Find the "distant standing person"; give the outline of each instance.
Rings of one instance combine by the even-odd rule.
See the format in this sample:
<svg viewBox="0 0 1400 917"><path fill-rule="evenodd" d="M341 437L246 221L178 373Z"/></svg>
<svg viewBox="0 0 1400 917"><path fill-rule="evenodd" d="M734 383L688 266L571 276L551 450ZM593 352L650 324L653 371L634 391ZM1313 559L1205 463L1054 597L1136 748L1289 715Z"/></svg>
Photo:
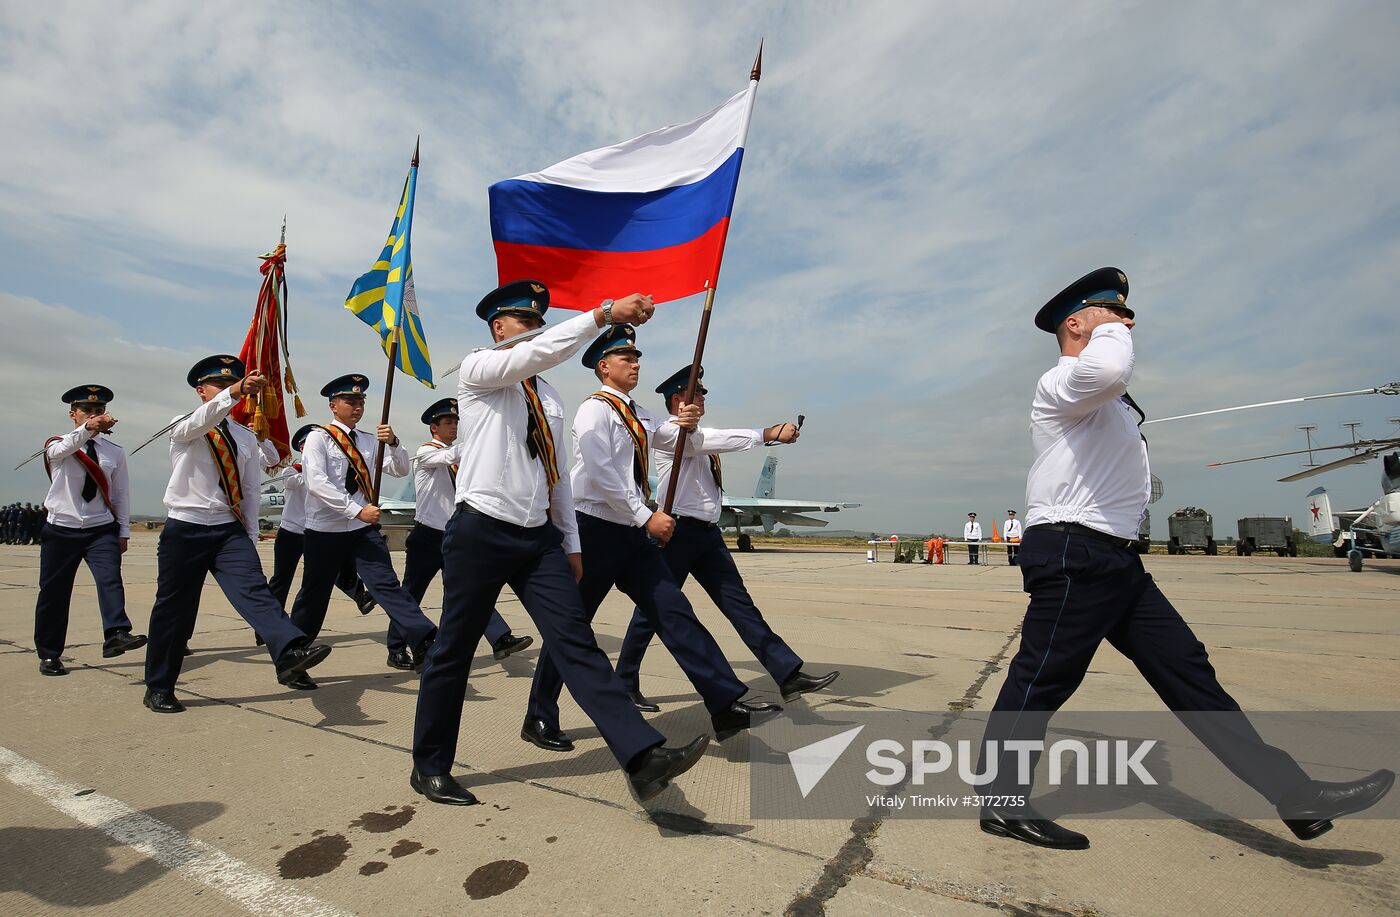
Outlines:
<svg viewBox="0 0 1400 917"><path fill-rule="evenodd" d="M979 543L982 538L982 531L974 511L968 514L968 520L964 528L964 540L968 542L968 564L979 564Z"/></svg>
<svg viewBox="0 0 1400 917"><path fill-rule="evenodd" d="M63 436L54 436L45 443L44 464L52 484L43 504L48 508L48 522L43 528L39 566L39 588L35 614L35 644L40 661L39 672L49 677L68 674L60 659L65 645L74 580L79 564L85 562L93 576L104 633L103 658L111 658L146 645L146 635L131 635L132 624L126 613L120 560L129 543L129 483L125 450L99 435L110 431L117 421L106 412L114 393L103 385L84 385L72 389L62 395L75 429Z"/></svg>
<svg viewBox="0 0 1400 917"><path fill-rule="evenodd" d="M1003 535L1006 545L1008 564L1013 565L1017 564L1019 545L1023 530L1021 521L1017 517L1016 510L1008 509L1008 516L1003 526Z"/></svg>

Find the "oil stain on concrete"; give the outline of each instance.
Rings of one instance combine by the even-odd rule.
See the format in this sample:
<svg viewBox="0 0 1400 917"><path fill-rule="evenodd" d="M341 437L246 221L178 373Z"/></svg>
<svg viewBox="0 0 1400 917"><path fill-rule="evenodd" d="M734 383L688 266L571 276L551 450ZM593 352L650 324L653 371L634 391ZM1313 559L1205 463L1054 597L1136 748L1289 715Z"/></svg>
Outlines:
<svg viewBox="0 0 1400 917"><path fill-rule="evenodd" d="M469 897L475 900L485 899L506 893L520 884L529 873L528 865L518 860L504 859L491 862L479 867L470 874L463 886Z"/></svg>
<svg viewBox="0 0 1400 917"><path fill-rule="evenodd" d="M326 874L343 864L351 847L350 842L341 834L321 835L287 851L278 862L278 872L283 879L309 878Z"/></svg>
<svg viewBox="0 0 1400 917"><path fill-rule="evenodd" d="M400 829L414 817L415 811L413 806L406 805L400 807L388 806L385 811L366 812L351 822L351 828L360 828L371 833L386 833Z"/></svg>

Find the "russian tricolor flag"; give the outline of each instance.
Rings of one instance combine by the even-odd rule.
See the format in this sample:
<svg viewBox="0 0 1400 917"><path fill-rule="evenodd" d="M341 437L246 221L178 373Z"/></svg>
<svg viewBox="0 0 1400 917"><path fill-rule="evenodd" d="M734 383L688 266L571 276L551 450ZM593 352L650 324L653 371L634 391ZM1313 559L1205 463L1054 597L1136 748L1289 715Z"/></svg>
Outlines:
<svg viewBox="0 0 1400 917"><path fill-rule="evenodd" d="M593 309L603 300L638 292L650 294L659 303L710 289L717 280L758 80L752 80L748 88L692 122L669 126L615 145L586 152L538 172L500 182L489 187L490 216L500 282L537 278L549 286L551 306L580 310Z"/></svg>

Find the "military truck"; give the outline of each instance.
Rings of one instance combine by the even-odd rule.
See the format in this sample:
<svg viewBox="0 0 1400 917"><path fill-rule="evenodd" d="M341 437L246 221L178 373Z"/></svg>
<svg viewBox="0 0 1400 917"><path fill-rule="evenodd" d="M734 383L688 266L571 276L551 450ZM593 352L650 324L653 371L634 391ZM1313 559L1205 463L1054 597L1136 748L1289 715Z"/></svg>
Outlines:
<svg viewBox="0 0 1400 917"><path fill-rule="evenodd" d="M1173 555L1184 554L1190 549L1201 549L1207 556L1216 556L1217 548L1214 538L1212 517L1207 511L1194 507L1186 507L1173 512L1168 518L1169 534L1168 553Z"/></svg>
<svg viewBox="0 0 1400 917"><path fill-rule="evenodd" d="M1260 551L1273 551L1280 557L1289 556L1298 557L1298 548L1294 538L1294 532L1291 517L1261 517L1241 517L1237 522L1238 540L1236 551L1239 556L1249 556Z"/></svg>

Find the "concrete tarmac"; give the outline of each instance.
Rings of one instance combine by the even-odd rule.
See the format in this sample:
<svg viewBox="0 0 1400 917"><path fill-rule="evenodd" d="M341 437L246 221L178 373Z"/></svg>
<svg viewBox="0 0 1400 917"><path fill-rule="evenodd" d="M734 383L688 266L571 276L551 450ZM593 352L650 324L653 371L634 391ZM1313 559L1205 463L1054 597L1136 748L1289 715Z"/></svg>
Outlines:
<svg viewBox="0 0 1400 917"><path fill-rule="evenodd" d="M1278 821L1066 820L1092 837L1088 852L1053 852L983 835L970 820L775 820L751 818L744 738L713 744L702 763L645 806L637 804L596 731L565 693L562 722L579 747L567 756L540 751L517 737L539 645L500 664L480 654L470 682L455 773L484 803L465 808L430 805L406 785L417 677L385 667L383 613L363 617L337 592L322 637L335 651L313 674L321 690L303 693L280 688L265 653L210 579L178 692L189 711L160 717L141 706L143 651L104 660L93 584L85 570L77 576L64 679L39 676L32 638L38 548L5 546L0 558L0 914L456 914L979 915L1370 914L1400 910L1400 822L1349 818L1314 843L1300 843ZM834 688L788 705L834 712L886 709L941 714L988 707L1003 679L1025 607L1018 571L1000 562L984 566L867 564L862 553L769 550L735 555L758 605L814 672L843 671ZM1247 710L1385 710L1400 703L1400 562L1372 562L1356 575L1340 560L1153 556L1148 567L1209 649L1220 678ZM642 688L663 706L650 720L675 744L709 731L708 715L659 642L647 654ZM1161 704L1129 663L1105 645L1069 710L1161 710ZM129 613L144 632L156 578L155 534L141 530L123 561ZM742 677L760 698L776 699L776 687L696 585L686 591ZM615 658L631 605L613 594L596 620L599 644ZM499 608L519 633L538 633L508 590ZM440 585L424 601L430 617L440 611Z"/></svg>

